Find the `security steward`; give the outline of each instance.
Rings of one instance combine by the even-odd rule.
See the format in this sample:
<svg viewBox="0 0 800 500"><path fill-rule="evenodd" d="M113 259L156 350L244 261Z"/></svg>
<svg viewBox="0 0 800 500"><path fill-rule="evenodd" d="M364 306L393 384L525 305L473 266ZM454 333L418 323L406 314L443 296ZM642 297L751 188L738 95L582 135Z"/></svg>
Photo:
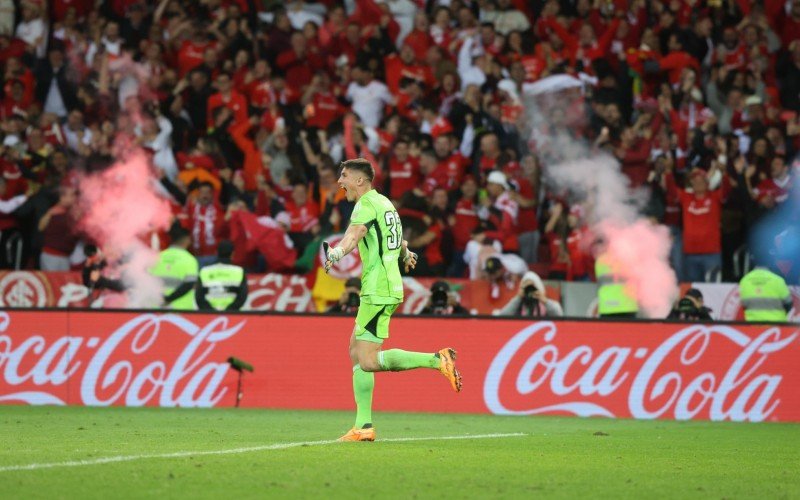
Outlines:
<svg viewBox="0 0 800 500"><path fill-rule="evenodd" d="M243 267L231 264L231 259L234 249L233 243L228 240L222 240L218 246L218 263L204 267L200 270L196 293L196 299L199 310L233 311L240 310L245 303L248 295L247 279Z"/></svg>
<svg viewBox="0 0 800 500"><path fill-rule="evenodd" d="M171 246L160 253L159 261L151 270L151 274L161 279L164 287L163 307L175 310L195 310L195 287L198 275L198 260L187 250L191 243L190 233L176 223L170 230Z"/></svg>
<svg viewBox="0 0 800 500"><path fill-rule="evenodd" d="M744 310L745 320L749 322L786 322L793 303L791 293L783 278L764 267L756 267L742 278L739 285L740 299Z"/></svg>
<svg viewBox="0 0 800 500"><path fill-rule="evenodd" d="M636 300L627 289L625 280L619 274L607 255L603 253L596 259L595 268L596 279L599 286L597 294L597 311L600 318L636 318L638 311L638 305Z"/></svg>

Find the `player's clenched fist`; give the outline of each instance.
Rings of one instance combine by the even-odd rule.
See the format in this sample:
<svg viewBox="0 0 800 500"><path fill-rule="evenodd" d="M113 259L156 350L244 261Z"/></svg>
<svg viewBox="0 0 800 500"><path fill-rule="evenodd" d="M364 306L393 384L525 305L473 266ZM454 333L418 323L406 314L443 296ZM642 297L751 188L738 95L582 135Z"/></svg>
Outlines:
<svg viewBox="0 0 800 500"><path fill-rule="evenodd" d="M327 254L327 259L325 263L325 268L326 272L330 269L333 264L339 261L343 258L344 254L344 248L338 247L329 248Z"/></svg>
<svg viewBox="0 0 800 500"><path fill-rule="evenodd" d="M402 249L403 261L406 274L412 269L415 269L418 257L417 254L409 250L407 241L403 239L402 244Z"/></svg>
<svg viewBox="0 0 800 500"><path fill-rule="evenodd" d="M405 271L406 273L415 268L417 261L417 254L411 251L407 251L404 261Z"/></svg>

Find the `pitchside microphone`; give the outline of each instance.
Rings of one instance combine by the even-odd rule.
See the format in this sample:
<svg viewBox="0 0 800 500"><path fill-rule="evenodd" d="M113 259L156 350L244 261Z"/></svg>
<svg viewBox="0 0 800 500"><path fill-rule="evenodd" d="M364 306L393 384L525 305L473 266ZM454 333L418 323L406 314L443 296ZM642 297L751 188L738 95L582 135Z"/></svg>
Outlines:
<svg viewBox="0 0 800 500"><path fill-rule="evenodd" d="M231 369L235 370L238 374L237 387L237 391L235 407L239 407L240 402L243 396L242 383L243 371L253 372L254 370L252 365L240 359L231 356L226 360Z"/></svg>
<svg viewBox="0 0 800 500"><path fill-rule="evenodd" d="M244 369L249 372L253 372L254 370L252 365L246 362L232 356L227 359L227 361L231 368L241 373Z"/></svg>

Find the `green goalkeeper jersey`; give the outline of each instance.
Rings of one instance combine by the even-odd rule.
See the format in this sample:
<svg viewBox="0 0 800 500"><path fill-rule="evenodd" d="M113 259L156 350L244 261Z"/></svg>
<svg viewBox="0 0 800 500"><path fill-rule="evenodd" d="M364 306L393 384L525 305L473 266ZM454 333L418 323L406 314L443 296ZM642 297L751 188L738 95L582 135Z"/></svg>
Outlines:
<svg viewBox="0 0 800 500"><path fill-rule="evenodd" d="M364 224L367 228L367 234L357 243L362 262L362 282L361 301L371 304L396 304L403 300L403 286L400 272L399 261L402 244L402 227L399 215L390 200L373 189L362 196L355 206L349 224Z"/></svg>

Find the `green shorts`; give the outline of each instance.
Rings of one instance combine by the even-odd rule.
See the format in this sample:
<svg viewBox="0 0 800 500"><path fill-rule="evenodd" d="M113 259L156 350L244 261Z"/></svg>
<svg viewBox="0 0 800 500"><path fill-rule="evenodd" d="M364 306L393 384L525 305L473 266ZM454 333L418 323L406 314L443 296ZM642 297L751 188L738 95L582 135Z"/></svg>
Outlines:
<svg viewBox="0 0 800 500"><path fill-rule="evenodd" d="M360 305L356 318L356 328L355 330L356 340L372 342L380 344L389 337L389 323L391 316L400 304L370 304L362 301Z"/></svg>

